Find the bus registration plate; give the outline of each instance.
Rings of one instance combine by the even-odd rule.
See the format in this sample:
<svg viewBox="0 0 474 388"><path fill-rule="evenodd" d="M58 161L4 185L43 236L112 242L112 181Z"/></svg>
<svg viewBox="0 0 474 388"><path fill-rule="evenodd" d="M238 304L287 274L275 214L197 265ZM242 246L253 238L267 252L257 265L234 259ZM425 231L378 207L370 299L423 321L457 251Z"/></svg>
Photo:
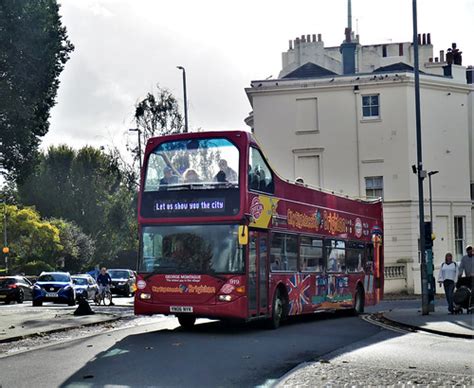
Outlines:
<svg viewBox="0 0 474 388"><path fill-rule="evenodd" d="M181 313L192 313L193 311L193 307L189 306L170 306L170 312Z"/></svg>

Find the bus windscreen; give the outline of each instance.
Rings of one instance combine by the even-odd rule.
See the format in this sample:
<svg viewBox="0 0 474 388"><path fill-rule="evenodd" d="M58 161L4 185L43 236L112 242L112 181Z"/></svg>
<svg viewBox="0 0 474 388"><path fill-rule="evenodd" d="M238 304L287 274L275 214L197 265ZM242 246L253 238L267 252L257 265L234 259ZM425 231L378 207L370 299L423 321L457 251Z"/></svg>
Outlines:
<svg viewBox="0 0 474 388"><path fill-rule="evenodd" d="M178 274L243 274L245 269L244 260L244 247L238 244L238 225L181 225L179 226L143 226L142 231L142 251L140 267L141 272L149 273Z"/></svg>
<svg viewBox="0 0 474 388"><path fill-rule="evenodd" d="M162 143L153 150L148 159L144 189L145 192L154 191L213 189L217 187L222 188L238 188L238 174L239 152L236 146L227 139L219 138L211 139L196 139L171 141Z"/></svg>

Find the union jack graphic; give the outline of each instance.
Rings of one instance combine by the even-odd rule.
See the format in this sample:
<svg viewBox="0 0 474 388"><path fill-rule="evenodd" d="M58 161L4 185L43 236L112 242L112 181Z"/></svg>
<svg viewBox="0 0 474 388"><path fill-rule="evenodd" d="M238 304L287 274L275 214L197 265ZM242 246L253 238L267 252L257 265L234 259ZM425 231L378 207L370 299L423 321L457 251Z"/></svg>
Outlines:
<svg viewBox="0 0 474 388"><path fill-rule="evenodd" d="M287 282L287 286L289 299L290 308L289 315L296 315L301 313L304 305L311 303L310 288L310 275L297 274L290 277Z"/></svg>

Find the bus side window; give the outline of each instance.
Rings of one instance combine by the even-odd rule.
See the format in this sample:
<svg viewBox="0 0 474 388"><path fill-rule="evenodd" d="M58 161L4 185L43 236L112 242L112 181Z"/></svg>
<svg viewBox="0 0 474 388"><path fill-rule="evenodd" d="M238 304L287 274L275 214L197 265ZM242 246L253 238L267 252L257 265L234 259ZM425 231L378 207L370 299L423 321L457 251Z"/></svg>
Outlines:
<svg viewBox="0 0 474 388"><path fill-rule="evenodd" d="M273 175L265 160L259 150L252 147L250 147L248 178L249 189L269 193L274 193L274 188Z"/></svg>
<svg viewBox="0 0 474 388"><path fill-rule="evenodd" d="M302 236L300 242L300 267L301 271L314 272L322 272L325 266L324 264L323 249L323 241L320 239Z"/></svg>
<svg viewBox="0 0 474 388"><path fill-rule="evenodd" d="M363 272L366 262L365 249L365 244L363 243L349 242L346 251L346 263L348 272Z"/></svg>
<svg viewBox="0 0 474 388"><path fill-rule="evenodd" d="M345 245L344 241L332 240L326 240L325 243L326 247L327 267L327 272L346 272Z"/></svg>

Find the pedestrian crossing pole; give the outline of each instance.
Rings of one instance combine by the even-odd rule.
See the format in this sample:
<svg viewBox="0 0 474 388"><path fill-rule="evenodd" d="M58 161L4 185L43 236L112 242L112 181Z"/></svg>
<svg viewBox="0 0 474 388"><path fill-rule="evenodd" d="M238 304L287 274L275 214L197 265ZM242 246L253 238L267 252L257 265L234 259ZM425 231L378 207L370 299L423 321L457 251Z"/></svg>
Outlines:
<svg viewBox="0 0 474 388"><path fill-rule="evenodd" d="M412 169L417 173L418 181L419 210L420 258L421 285L422 299L422 315L429 315L428 275L427 270L425 237L424 206L423 181L427 174L426 170L423 170L422 153L421 121L420 102L419 64L418 45L417 18L417 1L413 0L413 35L414 57L415 98L416 131L417 147L417 165Z"/></svg>

